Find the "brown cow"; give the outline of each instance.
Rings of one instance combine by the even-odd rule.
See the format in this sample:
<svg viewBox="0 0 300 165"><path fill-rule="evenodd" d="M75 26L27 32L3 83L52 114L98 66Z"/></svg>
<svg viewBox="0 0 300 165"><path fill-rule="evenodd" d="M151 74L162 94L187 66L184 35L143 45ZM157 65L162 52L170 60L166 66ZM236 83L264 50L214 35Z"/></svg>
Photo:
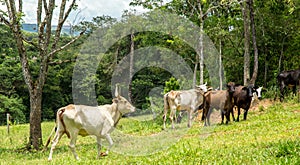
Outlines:
<svg viewBox="0 0 300 165"><path fill-rule="evenodd" d="M234 105L233 98L233 94L235 90L235 83L233 82L229 82L227 85L227 90L212 91L208 92L205 96L205 100L203 114L205 122L204 126L210 125L210 115L213 109L221 110L222 120L222 124L224 121L224 114L226 117L226 125L230 120L230 113L232 110Z"/></svg>

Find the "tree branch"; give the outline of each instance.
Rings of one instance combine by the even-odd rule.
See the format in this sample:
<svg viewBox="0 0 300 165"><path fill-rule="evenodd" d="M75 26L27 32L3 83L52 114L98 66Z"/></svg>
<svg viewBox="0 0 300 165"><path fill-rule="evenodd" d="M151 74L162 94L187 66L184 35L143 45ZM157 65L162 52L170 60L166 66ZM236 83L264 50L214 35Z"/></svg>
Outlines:
<svg viewBox="0 0 300 165"><path fill-rule="evenodd" d="M192 14L195 10L198 15L200 14L194 4L193 4L188 0L187 3L193 8L192 12Z"/></svg>
<svg viewBox="0 0 300 165"><path fill-rule="evenodd" d="M216 6L213 6L207 9L205 13L203 14L202 19L204 19L211 11L212 10L220 7L220 5Z"/></svg>
<svg viewBox="0 0 300 165"><path fill-rule="evenodd" d="M42 8L42 0L38 0L37 15L37 26L40 27L41 22Z"/></svg>
<svg viewBox="0 0 300 165"><path fill-rule="evenodd" d="M189 61L194 64L198 63L196 60L196 62L190 58L184 58L184 59Z"/></svg>
<svg viewBox="0 0 300 165"><path fill-rule="evenodd" d="M66 44L65 45L54 50L47 55L47 59L53 58L52 57L53 55L64 49L69 46L77 40L82 36L83 36L83 35L85 32L85 30L83 31L76 37Z"/></svg>
<svg viewBox="0 0 300 165"><path fill-rule="evenodd" d="M64 16L63 21L64 23L72 10L75 4L76 0L73 0L68 9Z"/></svg>
<svg viewBox="0 0 300 165"><path fill-rule="evenodd" d="M43 6L46 14L47 12L48 14L48 8L47 1L45 0L43 0L43 4L45 4Z"/></svg>
<svg viewBox="0 0 300 165"><path fill-rule="evenodd" d="M23 11L23 1L21 0L19 0L19 12L22 13Z"/></svg>
<svg viewBox="0 0 300 165"><path fill-rule="evenodd" d="M9 18L12 25L14 22L13 14L14 14L12 10L12 6L11 3L15 3L10 1L8 3L8 0L5 0L5 3L7 7L7 12L8 10Z"/></svg>
<svg viewBox="0 0 300 165"><path fill-rule="evenodd" d="M33 42L28 40L23 37L22 40L27 43L31 45L40 50L40 49L39 45Z"/></svg>
<svg viewBox="0 0 300 165"><path fill-rule="evenodd" d="M45 17L46 23L46 30L44 43L45 43L44 47L45 51L46 51L49 45L51 38L52 21L53 13L55 6L55 0L50 0L49 3L48 8L48 12L47 12Z"/></svg>
<svg viewBox="0 0 300 165"><path fill-rule="evenodd" d="M60 60L56 61L48 62L49 65L59 65L63 63L75 62L77 60L73 59L69 59L71 60Z"/></svg>
<svg viewBox="0 0 300 165"><path fill-rule="evenodd" d="M66 0L65 0L63 1L62 2L60 12L59 20L58 25L56 32L55 41L52 48L56 48L57 43L61 33L62 27L66 20L73 8L75 4L76 0L73 0L65 14L65 10Z"/></svg>
<svg viewBox="0 0 300 165"><path fill-rule="evenodd" d="M0 17L0 22L2 22L8 26L10 27L11 26L9 21L2 15L4 14L1 14Z"/></svg>

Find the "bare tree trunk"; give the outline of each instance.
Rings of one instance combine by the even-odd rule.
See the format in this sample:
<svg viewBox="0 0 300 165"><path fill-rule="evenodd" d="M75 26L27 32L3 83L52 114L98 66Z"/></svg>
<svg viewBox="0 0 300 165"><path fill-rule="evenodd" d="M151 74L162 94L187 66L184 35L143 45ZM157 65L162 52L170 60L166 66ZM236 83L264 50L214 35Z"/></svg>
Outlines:
<svg viewBox="0 0 300 165"><path fill-rule="evenodd" d="M202 22L204 21L201 21L200 26L200 39L199 43L200 51L199 58L200 74L200 84L203 84L204 82L204 61L203 46L203 24Z"/></svg>
<svg viewBox="0 0 300 165"><path fill-rule="evenodd" d="M119 44L114 55L114 65L117 66L118 60L118 56L120 47Z"/></svg>
<svg viewBox="0 0 300 165"><path fill-rule="evenodd" d="M264 87L268 86L267 85L267 81L268 67L268 61L265 62L264 75ZM265 59L267 60L266 57Z"/></svg>
<svg viewBox="0 0 300 165"><path fill-rule="evenodd" d="M219 88L221 91L223 86L222 75L222 42L220 38L219 43L219 86L220 84Z"/></svg>
<svg viewBox="0 0 300 165"><path fill-rule="evenodd" d="M201 4L198 0L199 17L200 25L200 30L199 47L200 51L199 58L199 62L200 78L200 84L203 84L204 78L203 79L204 75L204 62L203 45L203 30L204 26L203 13Z"/></svg>
<svg viewBox="0 0 300 165"><path fill-rule="evenodd" d="M282 70L281 68L283 57L284 59L284 43L286 38L285 36L282 40L281 47L281 51L279 61L278 68L278 72L279 74ZM282 69L285 70L285 68Z"/></svg>
<svg viewBox="0 0 300 165"><path fill-rule="evenodd" d="M129 85L128 98L131 103L132 101L132 79L134 71L134 67L133 69L134 63L134 33L132 30L130 37L130 59L129 74L130 80Z"/></svg>
<svg viewBox="0 0 300 165"><path fill-rule="evenodd" d="M252 30L252 38L254 53L254 67L252 77L250 81L251 84L255 84L256 78L257 80L258 70L258 51L256 41L256 29L254 19L254 13L253 0L249 0L250 17L251 26Z"/></svg>
<svg viewBox="0 0 300 165"><path fill-rule="evenodd" d="M250 79L250 50L249 52L250 44L250 36L249 23L249 19L248 0L244 1L246 2L241 3L241 7L242 11L244 26L244 85L248 85L248 83Z"/></svg>
<svg viewBox="0 0 300 165"><path fill-rule="evenodd" d="M30 110L31 108L30 115L30 134L29 141L27 145L27 149L31 149L32 147L37 150L39 150L42 146L42 138L41 119L41 113L42 98L42 94L41 90L39 91L35 90L34 95L30 95Z"/></svg>
<svg viewBox="0 0 300 165"><path fill-rule="evenodd" d="M193 64L195 64L194 68L193 79L193 89L197 84L197 72L199 60L199 56L197 54L196 56L196 62Z"/></svg>

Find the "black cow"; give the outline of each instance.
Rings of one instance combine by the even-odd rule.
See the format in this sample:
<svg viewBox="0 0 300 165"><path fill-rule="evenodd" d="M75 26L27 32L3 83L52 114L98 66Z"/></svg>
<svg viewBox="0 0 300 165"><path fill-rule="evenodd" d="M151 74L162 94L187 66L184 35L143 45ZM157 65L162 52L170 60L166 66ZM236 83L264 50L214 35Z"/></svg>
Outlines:
<svg viewBox="0 0 300 165"><path fill-rule="evenodd" d="M255 91L255 89L253 85L251 84L247 86L239 86L235 88L235 91L233 95L234 103L235 107L236 105L238 109L238 115L236 121L239 121L240 109L240 108L244 109L244 120L248 119L247 118L247 114L250 107L253 95L253 94Z"/></svg>
<svg viewBox="0 0 300 165"><path fill-rule="evenodd" d="M280 89L280 101L283 101L284 97L284 88L287 87L292 87L293 89L293 93L296 94L296 88L298 84L299 86L300 76L300 67L299 69L286 71L282 71L277 77L278 84Z"/></svg>

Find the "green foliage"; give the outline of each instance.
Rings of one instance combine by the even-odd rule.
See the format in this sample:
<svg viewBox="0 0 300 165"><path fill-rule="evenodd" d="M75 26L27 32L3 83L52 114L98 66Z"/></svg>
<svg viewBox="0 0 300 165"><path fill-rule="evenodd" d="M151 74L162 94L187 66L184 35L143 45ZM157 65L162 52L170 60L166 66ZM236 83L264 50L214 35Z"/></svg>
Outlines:
<svg viewBox="0 0 300 165"><path fill-rule="evenodd" d="M26 108L23 104L23 100L17 97L7 97L3 95L0 94L0 112L1 116L0 125L2 125L6 124L6 114L9 113L11 117L13 123L17 123L17 124L21 123L25 123L26 119L25 116L24 111Z"/></svg>
<svg viewBox="0 0 300 165"><path fill-rule="evenodd" d="M164 93L166 93L172 90L179 90L180 86L179 85L179 81L177 80L173 77L172 77L167 81L165 82Z"/></svg>

